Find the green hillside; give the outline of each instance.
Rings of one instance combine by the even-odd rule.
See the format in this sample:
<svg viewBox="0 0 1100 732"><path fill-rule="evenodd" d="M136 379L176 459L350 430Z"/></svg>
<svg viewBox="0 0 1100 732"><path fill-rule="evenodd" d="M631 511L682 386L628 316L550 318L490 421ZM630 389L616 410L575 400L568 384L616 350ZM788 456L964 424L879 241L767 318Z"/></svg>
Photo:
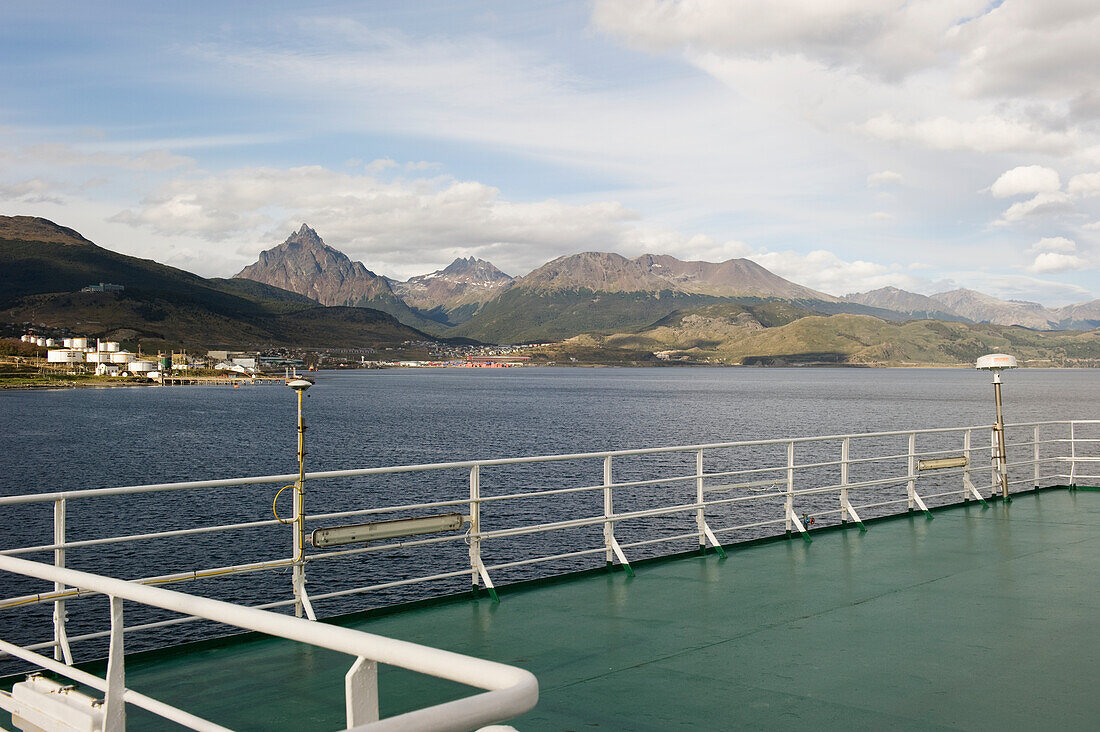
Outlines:
<svg viewBox="0 0 1100 732"><path fill-rule="evenodd" d="M893 366L908 365L970 365L981 355L993 352L1013 353L1022 364L1056 366L1100 365L1100 331L1035 331L1019 327L926 320L897 323L863 315L841 314L832 316L810 315L788 304L771 303L753 307L726 303L672 314L649 327L632 333L581 336L543 350L542 358L565 362L602 349L633 361L657 353L671 362L757 365L826 364ZM607 362L605 355L595 362Z"/></svg>
<svg viewBox="0 0 1100 732"><path fill-rule="evenodd" d="M362 347L397 343L408 340L431 340L430 336L399 323L390 315L367 308L326 308L307 297L272 286L244 279L209 279L150 260L131 257L99 247L73 231L43 219L27 217L0 217L0 321L18 324L33 323L69 329L92 337L123 333L127 340L137 338L148 344L249 347L282 345ZM102 282L124 286L121 292L81 292L85 286Z"/></svg>

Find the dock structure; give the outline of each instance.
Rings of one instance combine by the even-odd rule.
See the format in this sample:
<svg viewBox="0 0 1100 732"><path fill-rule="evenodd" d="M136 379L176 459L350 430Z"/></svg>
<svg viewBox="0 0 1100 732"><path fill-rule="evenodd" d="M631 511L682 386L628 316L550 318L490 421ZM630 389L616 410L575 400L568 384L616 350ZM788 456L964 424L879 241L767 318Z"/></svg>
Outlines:
<svg viewBox="0 0 1100 732"><path fill-rule="evenodd" d="M52 511L52 541L0 550L1 576L39 580L35 592L0 599L0 650L91 688L133 729L160 729L166 718L196 729L281 729L358 727L376 720L412 729L473 729L508 719L520 729L684 729L901 727L915 729L1092 728L1100 710L1091 675L1100 647L1095 581L1100 565L1100 517L1098 419L1006 425L939 428L341 470L68 491L0 497L0 511ZM259 489L268 507L279 485L293 494L272 518L190 514L145 533L124 502L153 500L158 494L214 495L228 507ZM205 618L249 633L124 655L122 639ZM268 601L252 608L188 594L188 581L235 575L229 594L265 577ZM176 554L157 550L158 543L185 540L229 547L235 564L181 567ZM131 581L72 571L65 562L105 547L129 557ZM124 522L91 540L66 539L73 517L113 500ZM389 606L372 598L424 587L423 599ZM333 616L321 622L278 614L297 607ZM170 619L141 616L142 605L184 614ZM88 633L88 617L106 614L110 627ZM82 642L107 653L106 664L80 652ZM413 504L401 480L433 497ZM324 494L323 485L351 481L355 490ZM0 694L0 707L19 710L30 692L21 700ZM65 621L79 607L81 635ZM25 641L33 629L50 640ZM305 514L321 502L328 513Z"/></svg>

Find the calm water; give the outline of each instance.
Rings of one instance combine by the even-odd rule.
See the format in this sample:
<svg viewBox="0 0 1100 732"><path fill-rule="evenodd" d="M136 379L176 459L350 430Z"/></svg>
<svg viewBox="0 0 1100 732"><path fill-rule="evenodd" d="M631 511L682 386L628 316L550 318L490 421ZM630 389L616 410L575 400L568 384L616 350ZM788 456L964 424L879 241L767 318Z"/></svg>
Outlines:
<svg viewBox="0 0 1100 732"><path fill-rule="evenodd" d="M309 469L332 469L842 433L988 424L993 420L990 376L969 370L818 369L558 369L526 368L323 372L306 400ZM0 436L0 495L295 471L295 396L282 385L233 389L222 387L117 388L0 393L5 428ZM213 491L146 495L119 502L93 499L69 503L71 540L222 522L270 519L271 485ZM127 576L218 566L285 554L288 536L272 538L258 531L142 544L140 549L116 547L70 551L70 566ZM1005 401L1008 422L1100 417L1100 370L1020 370L1006 374ZM468 486L464 470L423 477L336 481L310 489L313 510L339 510L404 502L461 498ZM309 566L314 593L351 581L363 584L424 573L422 553L397 553L356 558L338 567ZM499 470L483 479L486 493L599 482L599 465L558 464L554 474ZM286 596L290 578L269 573L187 584L178 588L252 603ZM598 494L553 501L538 499L517 513L499 504L487 509L486 524L560 519L602 511ZM52 535L48 506L6 508L0 547L49 543ZM411 598L417 591L399 589L318 608L324 614ZM435 552L436 572L463 567L466 548L460 543ZM20 620L16 632L40 638L49 609L42 607L34 620ZM37 591L33 583L0 576L1 596ZM551 536L531 541L531 550L565 550L567 539ZM75 626L93 627L103 613L73 609ZM173 629L153 638L160 643L191 637L196 631ZM466 578L432 587L431 592L455 591L469 585ZM599 545L598 526L569 539ZM554 570L591 566L599 555ZM505 580L530 576L526 570L504 575ZM653 462L674 467L674 457Z"/></svg>

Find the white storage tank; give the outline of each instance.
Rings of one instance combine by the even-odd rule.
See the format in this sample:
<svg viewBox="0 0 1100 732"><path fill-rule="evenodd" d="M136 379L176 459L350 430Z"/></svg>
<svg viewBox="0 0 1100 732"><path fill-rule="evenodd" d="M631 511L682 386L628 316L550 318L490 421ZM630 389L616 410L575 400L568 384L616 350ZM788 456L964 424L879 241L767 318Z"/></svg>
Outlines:
<svg viewBox="0 0 1100 732"><path fill-rule="evenodd" d="M156 370L157 365L154 361L137 360L130 363L128 367L132 373L148 373Z"/></svg>
<svg viewBox="0 0 1100 732"><path fill-rule="evenodd" d="M86 360L89 363L101 364L104 363L110 363L110 354L92 351L87 353Z"/></svg>
<svg viewBox="0 0 1100 732"><path fill-rule="evenodd" d="M110 362L120 364L126 364L134 359L134 354L125 351L109 352L109 358Z"/></svg>
<svg viewBox="0 0 1100 732"><path fill-rule="evenodd" d="M20 340L24 343L34 339L30 336L28 335L23 335Z"/></svg>
<svg viewBox="0 0 1100 732"><path fill-rule="evenodd" d="M120 343L111 341L103 341L99 350L108 352L112 353L120 351Z"/></svg>
<svg viewBox="0 0 1100 732"><path fill-rule="evenodd" d="M36 341L36 345L41 346L46 346L46 339L44 338L37 338Z"/></svg>
<svg viewBox="0 0 1100 732"><path fill-rule="evenodd" d="M72 348L83 349L88 348L88 339L83 337L72 338Z"/></svg>
<svg viewBox="0 0 1100 732"><path fill-rule="evenodd" d="M83 363L85 359L85 355L83 351L68 349L56 349L47 351L47 361L51 363L61 363L68 364Z"/></svg>
<svg viewBox="0 0 1100 732"><path fill-rule="evenodd" d="M59 344L52 338L48 338L46 341L46 346L49 347L53 347Z"/></svg>
<svg viewBox="0 0 1100 732"><path fill-rule="evenodd" d="M73 346L73 338L64 338L62 342L63 347L70 350Z"/></svg>

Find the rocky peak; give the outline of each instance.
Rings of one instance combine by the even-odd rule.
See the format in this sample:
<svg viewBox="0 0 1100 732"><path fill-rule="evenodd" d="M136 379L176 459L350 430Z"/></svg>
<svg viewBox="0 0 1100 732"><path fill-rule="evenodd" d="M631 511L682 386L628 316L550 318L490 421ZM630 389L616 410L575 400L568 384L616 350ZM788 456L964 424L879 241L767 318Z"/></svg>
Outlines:
<svg viewBox="0 0 1100 732"><path fill-rule="evenodd" d="M327 245L314 229L303 223L299 229L276 247L261 252L256 263L243 269L235 277L249 279L272 285L308 296L325 305L365 305L377 299L396 300L386 280L367 269L361 262L354 262L343 253Z"/></svg>

